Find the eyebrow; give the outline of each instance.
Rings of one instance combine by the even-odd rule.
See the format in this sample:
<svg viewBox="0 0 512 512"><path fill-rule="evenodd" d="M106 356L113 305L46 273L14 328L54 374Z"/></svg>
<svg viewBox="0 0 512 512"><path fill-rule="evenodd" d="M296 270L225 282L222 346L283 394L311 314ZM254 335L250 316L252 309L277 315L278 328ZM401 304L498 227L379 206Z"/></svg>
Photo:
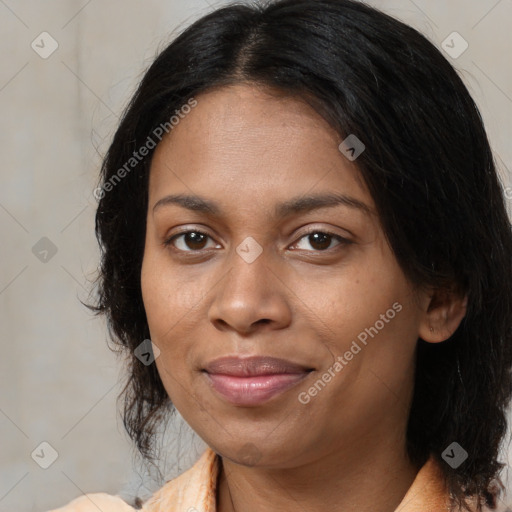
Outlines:
<svg viewBox="0 0 512 512"><path fill-rule="evenodd" d="M373 213L372 209L363 202L355 198L342 194L323 194L319 195L312 195L300 196L276 205L274 211L275 218L283 218L292 214L303 213L322 208L329 208L342 205L354 209L359 210L368 216ZM217 216L222 216L222 211L218 204L205 198L195 195L176 194L163 197L153 206L153 213L159 208L170 205L177 205L192 211Z"/></svg>

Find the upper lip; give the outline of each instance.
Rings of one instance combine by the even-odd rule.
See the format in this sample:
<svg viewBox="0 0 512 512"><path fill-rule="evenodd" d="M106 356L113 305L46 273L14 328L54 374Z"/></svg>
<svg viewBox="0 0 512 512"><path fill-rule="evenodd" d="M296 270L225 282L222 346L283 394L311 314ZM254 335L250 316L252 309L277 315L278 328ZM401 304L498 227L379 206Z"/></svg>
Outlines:
<svg viewBox="0 0 512 512"><path fill-rule="evenodd" d="M291 374L304 373L313 369L287 360L278 358L265 356L251 356L246 358L236 357L224 357L216 359L207 364L204 369L207 372L213 374L219 374L243 377L262 375L285 374Z"/></svg>

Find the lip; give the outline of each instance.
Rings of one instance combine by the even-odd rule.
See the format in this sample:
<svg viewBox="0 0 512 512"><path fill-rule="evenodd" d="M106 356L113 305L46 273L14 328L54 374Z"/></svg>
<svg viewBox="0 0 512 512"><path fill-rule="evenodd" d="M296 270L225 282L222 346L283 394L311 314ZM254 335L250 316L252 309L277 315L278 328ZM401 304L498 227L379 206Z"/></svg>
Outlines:
<svg viewBox="0 0 512 512"><path fill-rule="evenodd" d="M245 358L235 357L225 357L217 359L207 364L203 371L213 389L229 402L235 405L248 406L261 404L296 385L306 377L313 369L287 360L271 357L254 356Z"/></svg>

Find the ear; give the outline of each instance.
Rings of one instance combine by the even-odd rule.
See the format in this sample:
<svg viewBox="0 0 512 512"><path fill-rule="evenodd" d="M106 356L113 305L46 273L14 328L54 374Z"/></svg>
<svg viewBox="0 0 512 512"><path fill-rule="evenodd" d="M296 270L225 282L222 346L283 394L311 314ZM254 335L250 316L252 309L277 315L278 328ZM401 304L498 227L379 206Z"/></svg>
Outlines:
<svg viewBox="0 0 512 512"><path fill-rule="evenodd" d="M468 300L466 295L452 289L445 288L433 290L429 293L422 302L422 316L419 328L419 337L425 341L431 343L437 343L447 340L456 330L459 326L466 313Z"/></svg>

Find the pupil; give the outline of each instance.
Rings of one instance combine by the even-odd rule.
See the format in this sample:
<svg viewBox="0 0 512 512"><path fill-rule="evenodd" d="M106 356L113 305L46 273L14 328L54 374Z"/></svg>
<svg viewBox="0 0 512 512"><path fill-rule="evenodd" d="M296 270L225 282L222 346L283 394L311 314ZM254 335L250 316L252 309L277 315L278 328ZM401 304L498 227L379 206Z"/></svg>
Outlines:
<svg viewBox="0 0 512 512"><path fill-rule="evenodd" d="M321 233L314 233L310 235L309 234L310 244L315 248L321 250L326 249L329 247L331 240L331 236L327 234ZM317 244L317 247L315 247L315 244Z"/></svg>
<svg viewBox="0 0 512 512"><path fill-rule="evenodd" d="M188 247L192 249L200 249L204 247L206 239L206 236L200 233L192 232L185 234L185 240Z"/></svg>

